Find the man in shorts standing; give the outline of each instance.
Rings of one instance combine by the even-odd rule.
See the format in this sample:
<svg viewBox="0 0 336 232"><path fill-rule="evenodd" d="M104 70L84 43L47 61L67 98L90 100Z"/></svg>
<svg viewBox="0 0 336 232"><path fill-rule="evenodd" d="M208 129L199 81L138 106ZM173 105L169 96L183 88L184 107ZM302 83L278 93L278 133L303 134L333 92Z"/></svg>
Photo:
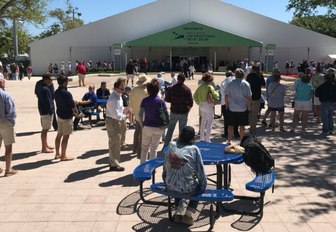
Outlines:
<svg viewBox="0 0 336 232"><path fill-rule="evenodd" d="M1 75L0 80L0 149L2 144L2 140L4 141L5 149L5 161L6 163L5 176L9 176L13 175L17 173L17 171L11 168L12 154L12 144L15 143L15 135L14 128L16 117L16 110L14 102L12 98L5 90L5 80ZM0 175L4 170L0 168Z"/></svg>
<svg viewBox="0 0 336 232"><path fill-rule="evenodd" d="M51 74L44 74L42 77L42 82L39 90L37 95L38 99L38 108L40 116L41 124L42 128L41 135L42 150L41 148L42 153L50 153L54 152L52 147L48 145L47 138L47 134L51 127L54 111L53 93L51 92L50 87L52 84Z"/></svg>
<svg viewBox="0 0 336 232"><path fill-rule="evenodd" d="M134 65L132 60L130 59L128 64L126 66L127 83L128 86L130 78L131 80L132 88L134 83L134 78L136 71L136 69Z"/></svg>
<svg viewBox="0 0 336 232"><path fill-rule="evenodd" d="M239 125L240 141L244 137L245 133L245 126L249 124L249 111L251 110L252 98L252 93L250 85L247 81L243 80L245 73L240 67L235 72L235 76L236 78L229 83L226 89L225 96L225 101L226 109L228 112L228 142L230 145L233 134L233 125Z"/></svg>
<svg viewBox="0 0 336 232"><path fill-rule="evenodd" d="M68 90L67 92L68 78L62 74L57 80L59 86L55 93L55 98L57 109L56 113L58 117L58 133L55 140L56 154L55 159L59 159L62 161L67 161L75 159L66 155L66 151L70 134L72 133L72 128L73 124L72 119L73 115L77 115L78 112L71 94ZM61 148L61 154L60 151L60 146Z"/></svg>
<svg viewBox="0 0 336 232"><path fill-rule="evenodd" d="M76 71L78 76L79 86L85 86L85 82L86 68L84 64L84 61L81 61L81 63L80 61L76 67Z"/></svg>

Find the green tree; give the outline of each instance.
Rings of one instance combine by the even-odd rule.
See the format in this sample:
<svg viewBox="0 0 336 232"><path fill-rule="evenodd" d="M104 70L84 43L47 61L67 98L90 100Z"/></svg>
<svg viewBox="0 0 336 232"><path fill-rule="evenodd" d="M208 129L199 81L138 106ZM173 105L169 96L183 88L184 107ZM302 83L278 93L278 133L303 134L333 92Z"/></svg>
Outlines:
<svg viewBox="0 0 336 232"><path fill-rule="evenodd" d="M314 31L324 34L329 36L336 37L336 26L335 28L336 23L336 19L335 17L319 15L317 16L310 16L294 17L290 22L291 24L308 29Z"/></svg>
<svg viewBox="0 0 336 232"><path fill-rule="evenodd" d="M0 39L1 37L0 44L0 50L2 54L0 54L1 55L4 53L8 54L9 56L13 56L13 29L10 27L3 27L0 31ZM31 39L27 32L22 29L22 27L18 27L17 33L18 37L18 49L20 54L29 52L28 51L28 43L31 42Z"/></svg>
<svg viewBox="0 0 336 232"><path fill-rule="evenodd" d="M67 6L65 10L60 8L55 8L57 9L52 10L48 13L49 17L56 19L56 21L50 28L50 29L44 31L37 37L39 38L43 38L51 36L63 31L71 30L71 29L75 28L84 24L83 20L79 19L80 13L76 11L79 9L73 7L70 2L69 0L66 0L66 4Z"/></svg>
<svg viewBox="0 0 336 232"><path fill-rule="evenodd" d="M336 10L336 0L289 0L289 4L287 6L287 10L294 10L294 14L296 17L307 16L317 15L319 12L318 10L322 8L326 10L326 14L329 16L335 16Z"/></svg>
<svg viewBox="0 0 336 232"><path fill-rule="evenodd" d="M46 16L46 9L47 1L49 0L1 0L0 3L0 19L1 21L6 20L11 20L15 19L20 20L27 22L34 23L41 23L45 22Z"/></svg>

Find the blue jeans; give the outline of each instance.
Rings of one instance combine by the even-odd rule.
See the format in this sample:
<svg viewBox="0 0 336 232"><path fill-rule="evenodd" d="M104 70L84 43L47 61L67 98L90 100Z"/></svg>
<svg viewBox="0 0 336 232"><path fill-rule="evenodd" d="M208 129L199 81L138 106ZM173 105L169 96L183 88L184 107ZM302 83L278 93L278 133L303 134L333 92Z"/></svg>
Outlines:
<svg viewBox="0 0 336 232"><path fill-rule="evenodd" d="M320 105L321 111L321 119L323 124L322 129L324 133L328 133L333 131L334 127L333 122L333 114L335 106L335 103L333 102L321 102L321 107Z"/></svg>
<svg viewBox="0 0 336 232"><path fill-rule="evenodd" d="M171 140L172 140L172 136L176 125L178 121L179 123L179 134L180 134L182 130L187 124L188 117L188 113L184 114L176 114L171 112L170 115L170 119L169 124L165 138L164 142L164 146L168 146Z"/></svg>

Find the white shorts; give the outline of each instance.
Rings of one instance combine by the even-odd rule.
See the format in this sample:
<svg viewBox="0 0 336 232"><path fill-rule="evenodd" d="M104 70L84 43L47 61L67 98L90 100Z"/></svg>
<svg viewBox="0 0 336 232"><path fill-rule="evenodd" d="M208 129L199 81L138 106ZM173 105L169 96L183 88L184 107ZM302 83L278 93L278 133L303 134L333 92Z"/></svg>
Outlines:
<svg viewBox="0 0 336 232"><path fill-rule="evenodd" d="M41 115L40 117L41 121L41 125L43 130L47 130L51 129L51 127L53 115Z"/></svg>
<svg viewBox="0 0 336 232"><path fill-rule="evenodd" d="M314 105L319 106L321 105L321 103L319 99L319 98L314 96Z"/></svg>
<svg viewBox="0 0 336 232"><path fill-rule="evenodd" d="M57 129L58 134L67 135L68 135L72 134L73 130L73 120L71 119L62 119L58 117L58 131Z"/></svg>
<svg viewBox="0 0 336 232"><path fill-rule="evenodd" d="M7 146L12 144L15 143L15 135L14 126L11 122L6 119L0 119L0 146L1 148L2 140L4 141L4 145Z"/></svg>
<svg viewBox="0 0 336 232"><path fill-rule="evenodd" d="M312 102L310 101L299 101L295 100L295 107L294 109L298 111L311 111L312 109Z"/></svg>

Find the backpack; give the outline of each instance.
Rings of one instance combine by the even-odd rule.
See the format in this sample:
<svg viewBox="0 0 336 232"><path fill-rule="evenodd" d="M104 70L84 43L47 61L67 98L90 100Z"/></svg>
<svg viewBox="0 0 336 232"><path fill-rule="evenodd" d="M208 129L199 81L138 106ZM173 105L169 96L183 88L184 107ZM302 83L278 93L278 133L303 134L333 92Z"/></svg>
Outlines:
<svg viewBox="0 0 336 232"><path fill-rule="evenodd" d="M163 105L163 101L160 101L160 105L158 111L157 124L160 128L167 128L169 124L169 120L170 120L169 114L167 110Z"/></svg>
<svg viewBox="0 0 336 232"><path fill-rule="evenodd" d="M245 164L249 166L255 173L260 174L264 174L270 170L275 164L274 158L271 156L267 150L255 136L251 135L247 135L243 137L243 138L240 145L241 146L245 148L244 159Z"/></svg>

